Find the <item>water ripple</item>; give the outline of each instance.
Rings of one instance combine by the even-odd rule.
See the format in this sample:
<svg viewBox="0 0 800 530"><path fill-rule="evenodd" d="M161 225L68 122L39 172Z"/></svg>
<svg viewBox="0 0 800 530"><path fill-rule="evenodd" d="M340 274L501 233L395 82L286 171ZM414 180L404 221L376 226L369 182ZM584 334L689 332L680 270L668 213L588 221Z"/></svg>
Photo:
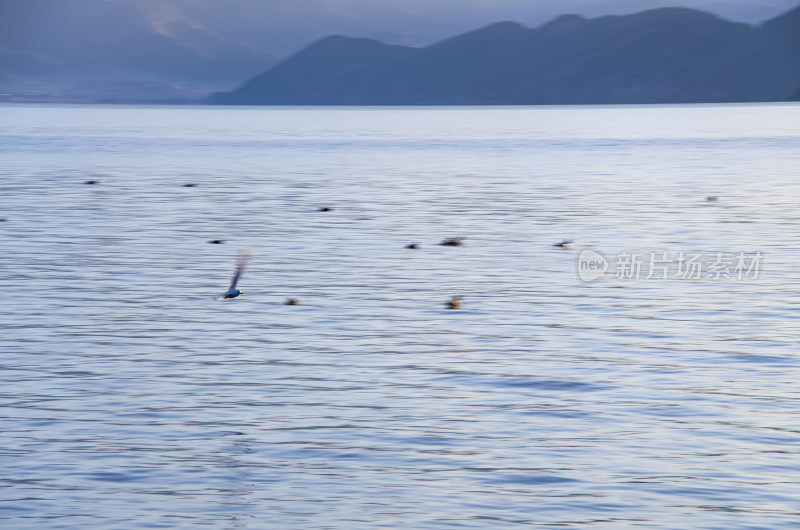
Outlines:
<svg viewBox="0 0 800 530"><path fill-rule="evenodd" d="M796 197L800 106L746 106L472 109L244 109L4 106L0 195L3 347L0 363L3 438L0 444L0 524L5 528L477 528L793 528L797 526L798 376ZM754 282L578 280L575 250L552 247L564 238L611 255L621 251L727 250L764 252L764 275ZM215 299L228 285L238 245L254 253L240 286L246 294L226 304ZM465 237L461 248L438 245L446 237ZM463 296L463 310L445 308L452 296Z"/></svg>

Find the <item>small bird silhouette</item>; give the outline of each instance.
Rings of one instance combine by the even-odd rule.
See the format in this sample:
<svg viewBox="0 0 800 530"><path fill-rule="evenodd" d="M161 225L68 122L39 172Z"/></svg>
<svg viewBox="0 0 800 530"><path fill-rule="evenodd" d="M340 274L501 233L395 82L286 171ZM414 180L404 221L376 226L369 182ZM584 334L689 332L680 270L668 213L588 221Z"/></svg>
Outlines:
<svg viewBox="0 0 800 530"><path fill-rule="evenodd" d="M228 290L220 296L220 300L225 299L229 299L237 297L243 294L237 287L237 284L241 276L245 269L247 263L250 258L250 252L246 249L239 249L239 250L235 272Z"/></svg>
<svg viewBox="0 0 800 530"><path fill-rule="evenodd" d="M417 243L411 243L405 246L406 249L417 249L419 248L419 244Z"/></svg>
<svg viewBox="0 0 800 530"><path fill-rule="evenodd" d="M555 244L552 246L563 248L569 248L573 246L573 241L571 240L565 240L561 242Z"/></svg>
<svg viewBox="0 0 800 530"><path fill-rule="evenodd" d="M300 305L300 303L297 299L291 298L287 298L285 302L284 301L284 305L292 305L292 306L296 305Z"/></svg>
<svg viewBox="0 0 800 530"><path fill-rule="evenodd" d="M317 210L320 212L328 212L332 211L332 208L328 207L321 207Z"/></svg>
<svg viewBox="0 0 800 530"><path fill-rule="evenodd" d="M460 296L453 296L446 304L446 308L455 310L460 309L461 309L461 303L462 297Z"/></svg>
<svg viewBox="0 0 800 530"><path fill-rule="evenodd" d="M440 244L440 245L445 246L461 246L463 242L464 238L454 237L452 238L447 238L443 240Z"/></svg>

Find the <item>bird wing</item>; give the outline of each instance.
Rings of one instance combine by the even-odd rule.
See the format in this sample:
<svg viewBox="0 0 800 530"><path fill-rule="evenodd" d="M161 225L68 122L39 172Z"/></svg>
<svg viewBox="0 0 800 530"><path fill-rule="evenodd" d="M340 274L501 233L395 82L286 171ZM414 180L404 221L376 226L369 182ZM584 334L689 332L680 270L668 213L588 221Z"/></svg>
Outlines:
<svg viewBox="0 0 800 530"><path fill-rule="evenodd" d="M239 249L239 250L235 272L232 278L229 290L235 289L238 281L245 269L248 261L250 257L250 252L246 249Z"/></svg>

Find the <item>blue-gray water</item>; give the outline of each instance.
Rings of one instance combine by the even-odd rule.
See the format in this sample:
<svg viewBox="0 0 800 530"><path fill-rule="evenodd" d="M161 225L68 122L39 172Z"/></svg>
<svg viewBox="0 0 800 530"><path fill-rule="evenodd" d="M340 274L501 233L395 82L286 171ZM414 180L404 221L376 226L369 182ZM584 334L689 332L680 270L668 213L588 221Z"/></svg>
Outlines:
<svg viewBox="0 0 800 530"><path fill-rule="evenodd" d="M0 106L1 373L0 522L1 528L278 528L282 529L463 528L796 528L800 519L800 297L799 281L800 105L457 109L325 109ZM620 251L762 253L758 279L732 280L578 279L576 256L587 247L614 258ZM214 299L228 287L239 246L254 255L239 285L245 296L224 303ZM444 304L453 295L463 295L463 310L446 310ZM444 237L466 237L462 247L437 246ZM564 239L576 240L571 250L551 246ZM300 299L301 306L281 305L288 296Z"/></svg>

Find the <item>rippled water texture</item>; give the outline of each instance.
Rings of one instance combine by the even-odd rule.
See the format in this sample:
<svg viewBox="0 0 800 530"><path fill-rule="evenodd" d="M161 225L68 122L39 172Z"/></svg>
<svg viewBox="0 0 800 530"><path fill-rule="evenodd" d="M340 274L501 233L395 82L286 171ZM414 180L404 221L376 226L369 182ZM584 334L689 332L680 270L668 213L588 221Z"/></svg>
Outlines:
<svg viewBox="0 0 800 530"><path fill-rule="evenodd" d="M0 523L1 528L255 528L308 529L548 527L712 529L797 528L800 517L800 300L799 293L800 105L579 108L349 109L76 107L0 105L1 370ZM587 247L611 257L628 250L762 252L760 276L746 281L578 279L576 256ZM245 295L225 303L214 299L227 289L238 247L249 247L253 257L239 285ZM437 245L446 237L466 237L460 247ZM451 296L463 296L462 310L444 308ZM554 248L562 239L575 239L574 248Z"/></svg>

